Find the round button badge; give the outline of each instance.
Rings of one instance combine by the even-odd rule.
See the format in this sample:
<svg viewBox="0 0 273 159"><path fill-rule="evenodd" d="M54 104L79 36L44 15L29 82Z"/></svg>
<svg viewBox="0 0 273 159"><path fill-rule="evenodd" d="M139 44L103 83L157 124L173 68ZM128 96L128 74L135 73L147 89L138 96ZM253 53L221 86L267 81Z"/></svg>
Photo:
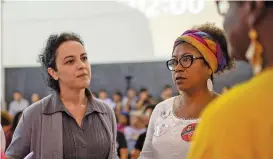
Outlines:
<svg viewBox="0 0 273 159"><path fill-rule="evenodd" d="M197 125L197 123L192 123L183 128L182 133L181 131L181 136L182 140L187 141L185 142L190 142L192 139L193 134L195 129Z"/></svg>

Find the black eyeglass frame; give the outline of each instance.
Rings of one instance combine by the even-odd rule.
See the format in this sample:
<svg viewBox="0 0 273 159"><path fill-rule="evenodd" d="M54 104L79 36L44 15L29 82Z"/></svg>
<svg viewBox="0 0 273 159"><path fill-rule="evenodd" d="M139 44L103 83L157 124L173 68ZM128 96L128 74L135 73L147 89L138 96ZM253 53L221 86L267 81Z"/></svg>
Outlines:
<svg viewBox="0 0 273 159"><path fill-rule="evenodd" d="M179 60L173 59L167 60L166 63L167 68L171 71L175 71L175 67L179 64L184 68L190 68L195 60L200 59L204 60L204 57L197 57L193 55L184 55L186 56L182 56ZM181 62L182 59L185 58L189 58L190 56L191 61L190 65L185 67ZM173 70L169 68L169 67L168 63L174 60L175 60L176 60L177 64L174 68Z"/></svg>

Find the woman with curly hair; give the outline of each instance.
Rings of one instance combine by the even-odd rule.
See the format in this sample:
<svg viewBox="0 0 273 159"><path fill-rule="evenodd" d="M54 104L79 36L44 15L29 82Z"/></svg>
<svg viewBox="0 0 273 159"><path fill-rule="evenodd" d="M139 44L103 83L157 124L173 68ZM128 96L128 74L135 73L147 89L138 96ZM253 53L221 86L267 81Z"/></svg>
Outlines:
<svg viewBox="0 0 273 159"><path fill-rule="evenodd" d="M232 67L232 63L227 52L226 40L223 31L214 25L208 23L194 28L194 29L185 31L182 35L177 38L173 47L172 58L166 62L167 68L171 71L173 80L181 94L177 96L168 99L158 104L152 114L148 128L147 134L142 152L141 151L140 159L148 159L152 158L161 159L182 159L186 157L193 133L199 121L200 114L204 110L205 106L220 95L208 89L207 80L213 80L213 74L221 72Z"/></svg>
<svg viewBox="0 0 273 159"><path fill-rule="evenodd" d="M6 157L14 159L21 159L33 151L34 158L41 159L91 158L102 158L107 159L118 158L116 152L116 122L113 110L107 105L93 97L88 89L91 78L91 69L87 54L82 40L76 33L63 33L59 35L52 35L48 38L46 46L39 58L43 68L46 73L45 75L48 86L54 90L52 94L33 104L24 110L20 121L14 133L12 141L6 152Z"/></svg>

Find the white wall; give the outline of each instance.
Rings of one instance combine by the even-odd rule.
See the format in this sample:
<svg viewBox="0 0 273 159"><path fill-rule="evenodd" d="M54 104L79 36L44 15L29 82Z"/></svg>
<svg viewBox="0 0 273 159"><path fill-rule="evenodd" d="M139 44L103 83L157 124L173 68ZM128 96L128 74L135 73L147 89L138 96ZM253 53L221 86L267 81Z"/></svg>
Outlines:
<svg viewBox="0 0 273 159"><path fill-rule="evenodd" d="M50 1L44 2L19 1L15 2L4 2L3 21L3 67L17 67L38 66L37 57L44 45L46 39L51 33L65 31L73 31L79 33L85 42L87 49L89 55L92 63L130 62L143 61L154 61L168 58L172 49L173 41L185 30L196 24L200 24L209 21L214 21L220 26L222 22L222 18L217 14L214 2L207 1L203 10L198 14L191 14L186 12L181 15L162 14L149 19L141 12L136 9L132 8L117 2L89 1L75 2L54 2Z"/></svg>

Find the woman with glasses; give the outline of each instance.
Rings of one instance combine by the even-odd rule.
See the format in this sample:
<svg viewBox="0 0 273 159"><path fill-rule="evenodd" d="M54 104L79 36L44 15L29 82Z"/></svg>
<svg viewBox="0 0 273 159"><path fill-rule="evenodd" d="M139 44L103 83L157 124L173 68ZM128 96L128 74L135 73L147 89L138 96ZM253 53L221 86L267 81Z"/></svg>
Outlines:
<svg viewBox="0 0 273 159"><path fill-rule="evenodd" d="M217 159L223 158L228 159L266 159L273 158L273 104L272 100L273 88L273 47L272 43L273 13L273 2L269 1L243 1L239 2L233 1L228 2L222 1L217 2L218 10L225 18L224 23L225 30L230 43L232 56L238 59L243 59L249 62L253 69L254 77L247 82L234 87L222 96L209 105L202 116L202 120L197 129L192 147L188 158L191 159Z"/></svg>
<svg viewBox="0 0 273 159"><path fill-rule="evenodd" d="M140 159L181 159L185 158L188 151L188 147L192 136L199 119L200 114L206 105L219 95L209 90L207 84L208 80L213 77L213 73L219 72L230 67L231 61L228 57L225 38L222 30L210 24L207 24L196 28L201 30L189 30L185 32L179 37L176 40L173 47L173 51L171 55L171 59L166 62L167 68L171 71L173 80L181 94L181 95L168 99L158 104L152 114L148 128L147 134L142 152L141 153Z"/></svg>

